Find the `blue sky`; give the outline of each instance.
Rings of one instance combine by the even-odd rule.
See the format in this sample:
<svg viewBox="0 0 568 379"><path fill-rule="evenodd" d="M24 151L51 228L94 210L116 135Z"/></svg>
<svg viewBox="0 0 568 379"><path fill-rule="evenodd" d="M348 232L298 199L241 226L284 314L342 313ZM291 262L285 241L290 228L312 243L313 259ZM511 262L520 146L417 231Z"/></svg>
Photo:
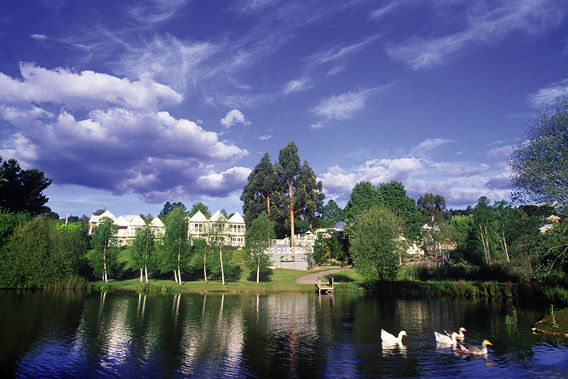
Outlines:
<svg viewBox="0 0 568 379"><path fill-rule="evenodd" d="M239 198L249 173L267 151L275 162L279 149L294 139L302 160L307 160L323 184L326 197L344 206L356 182L369 181L376 185L393 180L401 181L414 199L428 192L444 195L449 208L466 208L483 195L492 200L507 199L512 189L507 161L511 148L519 144L528 120L546 104L550 104L568 84L568 3L562 0L452 1L402 0L396 1L326 0L162 1L116 0L4 0L0 6L0 155L5 159L16 158L23 168L38 167L54 182L46 191L52 211L80 216L104 207L115 214L158 214L166 201L191 204L201 201L213 211L243 212Z"/></svg>

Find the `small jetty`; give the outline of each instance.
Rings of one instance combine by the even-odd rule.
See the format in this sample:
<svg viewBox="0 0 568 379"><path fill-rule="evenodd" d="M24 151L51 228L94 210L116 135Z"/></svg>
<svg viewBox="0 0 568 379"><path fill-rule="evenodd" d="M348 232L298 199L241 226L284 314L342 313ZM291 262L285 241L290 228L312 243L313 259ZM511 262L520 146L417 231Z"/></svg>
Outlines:
<svg viewBox="0 0 568 379"><path fill-rule="evenodd" d="M326 280L322 282L322 278L318 277L318 281L316 285L318 294L329 294L334 292L334 280L333 276L330 275L327 280Z"/></svg>

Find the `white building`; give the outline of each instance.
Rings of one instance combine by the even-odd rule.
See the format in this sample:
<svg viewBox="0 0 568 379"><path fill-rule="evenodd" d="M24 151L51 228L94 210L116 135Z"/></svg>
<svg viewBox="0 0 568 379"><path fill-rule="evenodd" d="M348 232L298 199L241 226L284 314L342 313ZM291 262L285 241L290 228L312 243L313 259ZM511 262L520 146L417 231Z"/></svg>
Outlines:
<svg viewBox="0 0 568 379"><path fill-rule="evenodd" d="M218 211L208 219L202 212L199 211L189 219L189 236L193 239L204 239L208 241L212 238L223 238L225 244L230 246L241 247L245 247L245 223L243 217L238 213L233 214L228 220Z"/></svg>
<svg viewBox="0 0 568 379"><path fill-rule="evenodd" d="M120 245L124 245L131 244L135 236L136 229L143 227L145 224L144 220L138 215L123 215L116 218L110 211L106 211L100 215L92 215L89 220L89 234L92 234L95 228L103 218L108 218L112 220L114 225L118 225L117 239ZM161 238L165 231L165 226L161 220L156 216L151 222L150 225L154 230L157 237Z"/></svg>
<svg viewBox="0 0 568 379"><path fill-rule="evenodd" d="M227 220L218 210L209 220L199 210L194 216L189 219L188 231L189 238L194 239L202 238L208 241L212 238L223 238L225 244L230 246L245 247L245 223L243 218L240 214L236 213ZM122 215L117 218L110 211L106 211L100 215L92 215L89 221L89 234L92 234L94 229L102 219L106 217L112 220L119 228L117 236L120 245L131 244L135 236L136 229L144 226L146 222L138 215ZM150 225L155 231L155 235L161 238L165 232L165 224L156 216L152 221Z"/></svg>

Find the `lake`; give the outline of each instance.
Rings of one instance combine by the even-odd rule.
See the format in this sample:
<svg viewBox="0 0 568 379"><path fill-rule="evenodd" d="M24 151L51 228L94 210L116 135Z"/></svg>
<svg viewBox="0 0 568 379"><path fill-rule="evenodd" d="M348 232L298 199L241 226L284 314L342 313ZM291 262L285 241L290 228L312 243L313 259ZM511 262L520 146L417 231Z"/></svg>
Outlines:
<svg viewBox="0 0 568 379"><path fill-rule="evenodd" d="M346 295L320 295L308 293L264 294L139 294L132 292L62 292L0 291L0 374L4 377L127 377L162 378L196 377L263 378L321 378L382 377L389 378L468 377L535 378L568 377L568 343L566 339L532 334L530 326L549 311L547 305L520 304L515 301L435 299L431 300L408 300L389 297ZM448 347L437 346L433 332L466 327L465 342L479 346L484 338L492 342L486 359L464 357ZM380 339L381 328L397 335L400 330L408 332L401 347L383 346ZM516 313L516 322L506 322L507 314L512 320Z"/></svg>

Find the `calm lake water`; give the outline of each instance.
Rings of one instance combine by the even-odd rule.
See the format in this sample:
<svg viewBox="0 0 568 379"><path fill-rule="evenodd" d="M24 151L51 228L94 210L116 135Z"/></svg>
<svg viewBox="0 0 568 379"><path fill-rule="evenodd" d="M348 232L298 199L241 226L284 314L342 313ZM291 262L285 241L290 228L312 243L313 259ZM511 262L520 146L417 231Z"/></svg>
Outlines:
<svg viewBox="0 0 568 379"><path fill-rule="evenodd" d="M531 334L530 326L549 311L546 306L522 306L515 302L438 299L434 300L410 300L342 295L292 294L142 294L118 292L96 292L0 292L0 374L4 377L85 377L89 378L110 377L174 378L183 377L277 378L282 377L314 378L387 377L399 378L440 377L542 378L568 377L568 340ZM467 328L466 341L479 346L483 338L492 341L487 358L465 359L451 349L437 347L433 332L451 328L456 330L461 326ZM395 333L405 329L404 348L390 349L381 345L380 328ZM515 309L518 317L517 324L505 324L506 314L512 315Z"/></svg>

